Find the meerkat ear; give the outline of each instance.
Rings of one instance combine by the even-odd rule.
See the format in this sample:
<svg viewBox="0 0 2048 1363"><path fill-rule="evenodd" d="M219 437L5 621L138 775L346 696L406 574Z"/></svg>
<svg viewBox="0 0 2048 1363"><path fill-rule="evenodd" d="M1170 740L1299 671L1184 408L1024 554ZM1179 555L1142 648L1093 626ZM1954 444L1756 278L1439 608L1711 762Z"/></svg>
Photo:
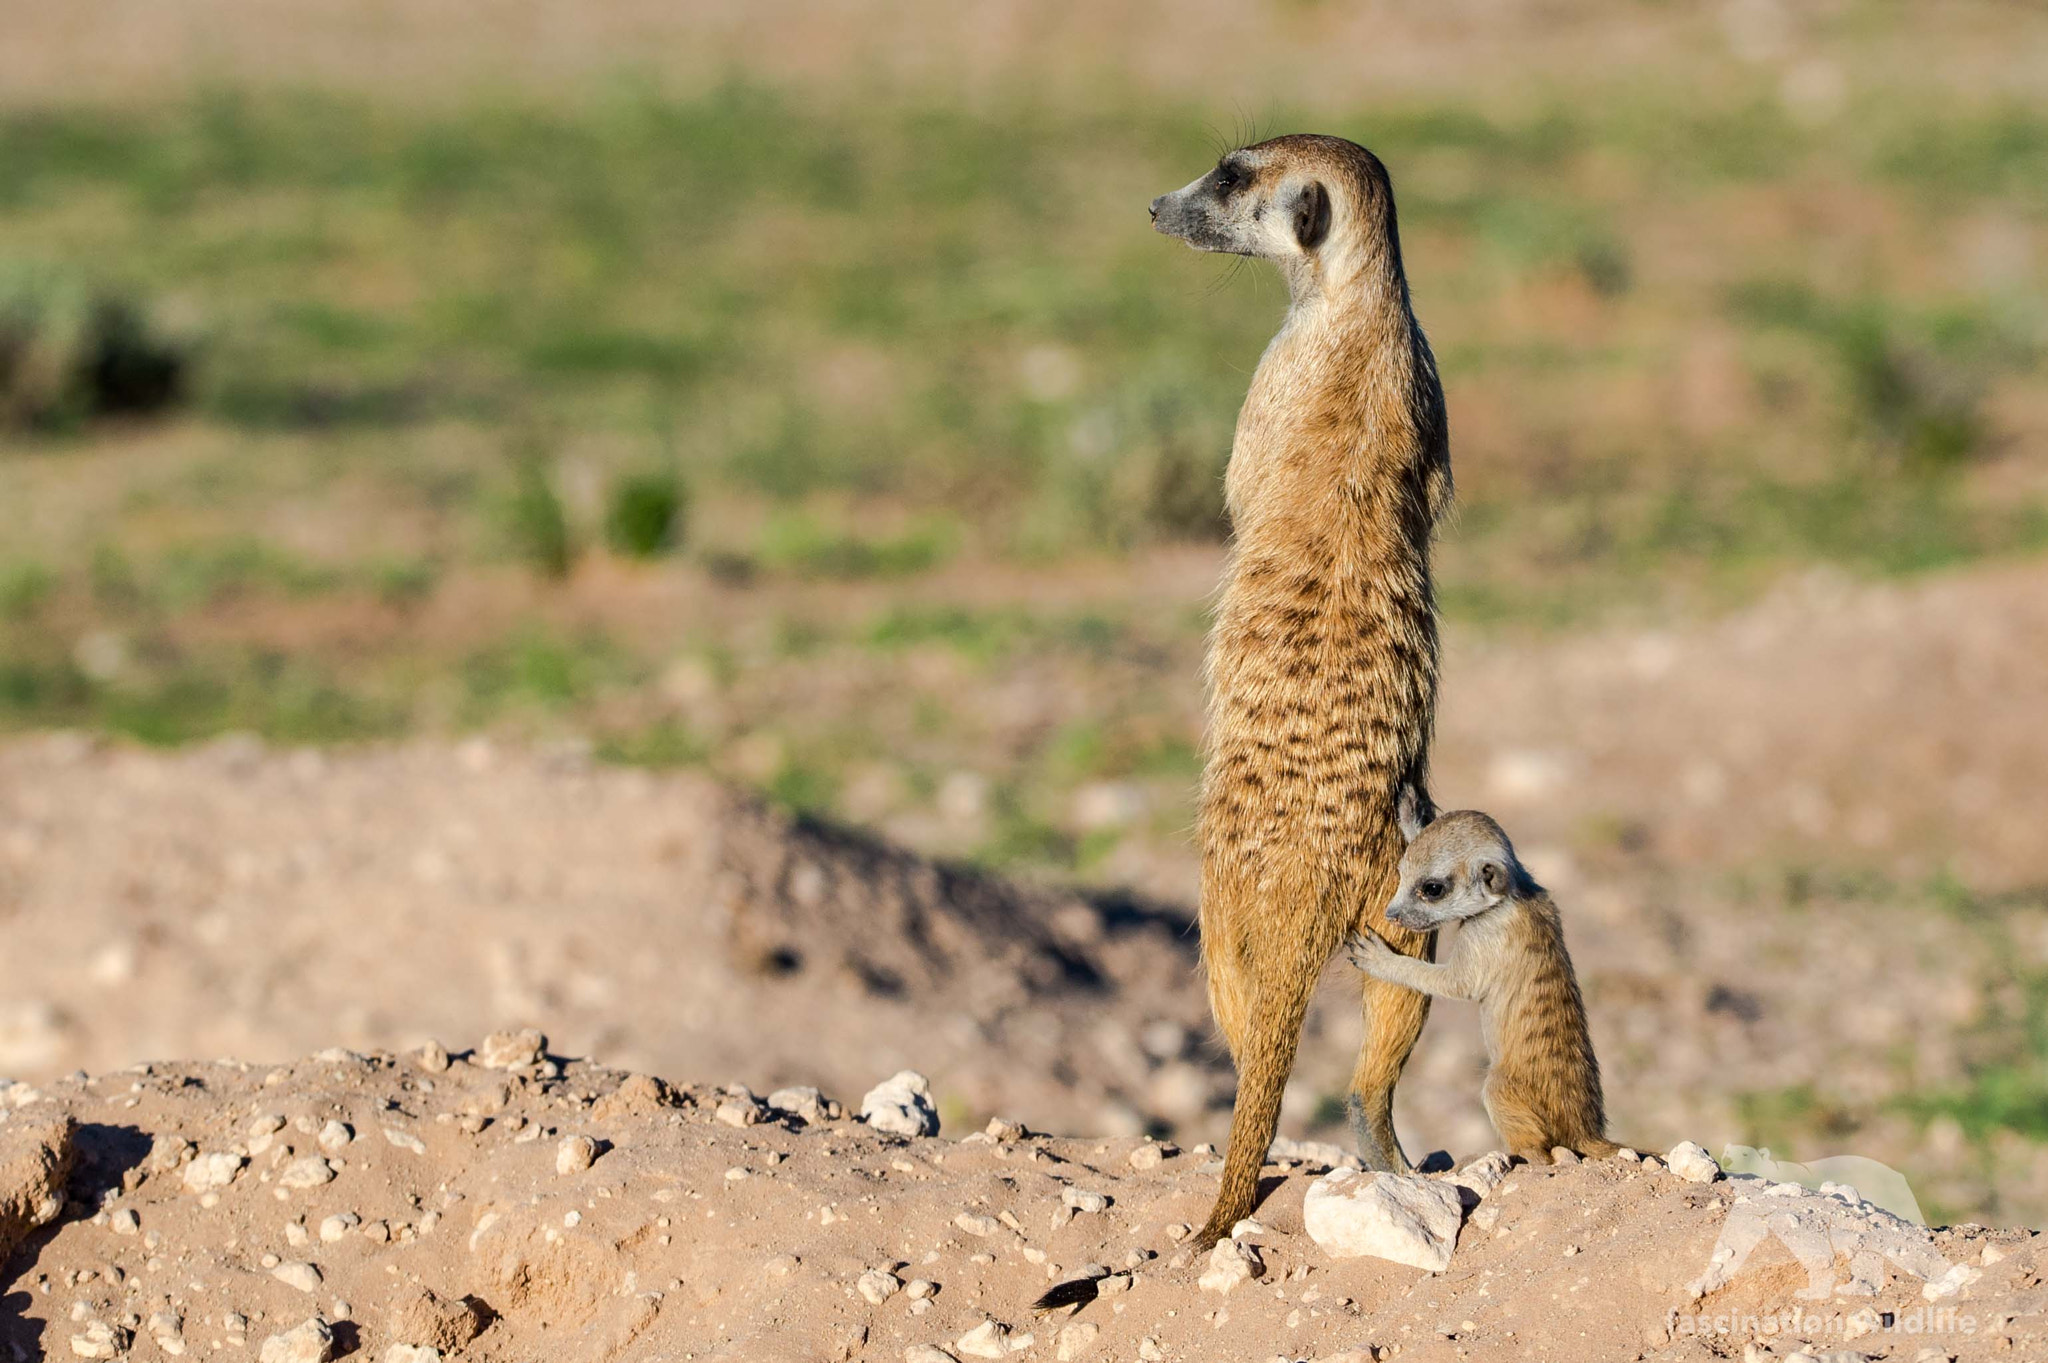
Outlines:
<svg viewBox="0 0 2048 1363"><path fill-rule="evenodd" d="M1302 250L1311 251L1317 248L1327 236L1331 222L1331 207L1327 190L1320 181L1312 181L1296 195L1293 207L1293 226L1297 241Z"/></svg>
<svg viewBox="0 0 2048 1363"><path fill-rule="evenodd" d="M1507 868L1502 862L1490 859L1481 864L1479 875L1481 882L1489 892L1497 896L1507 896L1511 885L1511 877Z"/></svg>
<svg viewBox="0 0 2048 1363"><path fill-rule="evenodd" d="M1409 783L1403 786L1397 801L1397 823L1406 843L1412 843L1429 823L1433 821L1434 811L1433 803L1426 798L1417 784Z"/></svg>

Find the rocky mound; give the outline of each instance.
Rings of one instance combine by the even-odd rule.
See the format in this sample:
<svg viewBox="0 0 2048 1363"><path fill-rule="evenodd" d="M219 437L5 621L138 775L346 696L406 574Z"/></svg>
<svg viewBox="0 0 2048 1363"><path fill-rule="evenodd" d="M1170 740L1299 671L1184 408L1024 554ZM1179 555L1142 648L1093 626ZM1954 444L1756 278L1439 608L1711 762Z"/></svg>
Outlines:
<svg viewBox="0 0 2048 1363"><path fill-rule="evenodd" d="M288 754L236 739L169 755L60 735L0 746L0 907L13 953L37 966L18 993L0 996L0 1073L42 1078L76 1067L110 1068L146 1055L297 1055L328 1044L386 1048L546 1019L562 1045L658 1072L745 1074L758 1083L822 1082L848 1089L915 1063L935 1075L954 1114L1019 1111L1042 1123L1139 1131L1203 1111L1228 1085L1227 1063L1200 1045L1208 1026L1186 914L1134 900L1041 889L923 858L860 833L789 817L712 780L495 751L489 744Z"/></svg>
<svg viewBox="0 0 2048 1363"><path fill-rule="evenodd" d="M1266 1199L1235 1240L1197 1257L1183 1243L1214 1191L1213 1155L1144 1139L1051 1139L1000 1121L959 1141L929 1134L939 1121L917 1076L900 1074L851 1111L810 1089L675 1088L654 1078L549 1058L532 1033L495 1036L469 1055L324 1052L290 1066L159 1064L0 1092L0 1346L13 1359L213 1356L274 1362L681 1358L743 1360L1242 1360L1787 1358L1801 1345L1844 1358L2034 1357L2041 1348L2041 1249L2031 1233L1909 1227L1846 1192L1722 1177L1696 1152L1537 1169L1491 1155L1435 1177L1388 1180L1286 1158L1268 1166ZM1063 1304L1040 1316L1031 1303L1052 1286Z"/></svg>

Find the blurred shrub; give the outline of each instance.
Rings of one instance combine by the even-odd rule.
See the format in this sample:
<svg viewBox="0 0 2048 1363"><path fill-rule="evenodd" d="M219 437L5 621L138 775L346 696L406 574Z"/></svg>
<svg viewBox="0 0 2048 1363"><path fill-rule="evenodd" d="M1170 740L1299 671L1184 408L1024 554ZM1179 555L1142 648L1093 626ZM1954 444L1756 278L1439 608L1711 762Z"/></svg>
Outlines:
<svg viewBox="0 0 2048 1363"><path fill-rule="evenodd" d="M1734 291L1733 310L1751 324L1784 328L1805 334L1825 349L1839 373L1850 419L1877 445L1896 454L1903 464L1927 471L1959 466L1977 452L1986 433L1981 403L1991 374L2031 361L2033 347L1988 316L1971 310L1913 315L1879 298L1844 303L1824 298L1802 282L1753 282Z"/></svg>
<svg viewBox="0 0 2048 1363"><path fill-rule="evenodd" d="M141 306L129 300L94 290L77 278L17 269L0 275L0 427L62 429L96 416L153 413L182 399L188 355L153 326Z"/></svg>
<svg viewBox="0 0 2048 1363"><path fill-rule="evenodd" d="M649 558L674 550L682 542L689 499L687 488L678 469L673 465L626 475L612 489L605 522L606 540L615 551L631 557Z"/></svg>
<svg viewBox="0 0 2048 1363"><path fill-rule="evenodd" d="M24 562L0 568L0 619L24 620L34 616L55 589L56 581L54 574L40 563Z"/></svg>
<svg viewBox="0 0 2048 1363"><path fill-rule="evenodd" d="M1180 381L1135 384L1073 422L1063 449L1054 450L1042 484L1043 507L1032 534L1050 548L1079 540L1125 547L1156 541L1219 541L1229 529L1223 501L1223 477L1231 445L1231 413L1213 397Z"/></svg>
<svg viewBox="0 0 2048 1363"><path fill-rule="evenodd" d="M864 535L831 527L804 513L783 513L772 518L763 529L758 545L758 557L763 567L804 576L847 579L912 575L935 566L951 553L954 537L950 524L930 519L895 534Z"/></svg>
<svg viewBox="0 0 2048 1363"><path fill-rule="evenodd" d="M536 450L526 450L515 456L512 486L501 502L499 513L501 533L511 553L548 578L566 578L573 564L574 548L567 514L553 481L551 462Z"/></svg>

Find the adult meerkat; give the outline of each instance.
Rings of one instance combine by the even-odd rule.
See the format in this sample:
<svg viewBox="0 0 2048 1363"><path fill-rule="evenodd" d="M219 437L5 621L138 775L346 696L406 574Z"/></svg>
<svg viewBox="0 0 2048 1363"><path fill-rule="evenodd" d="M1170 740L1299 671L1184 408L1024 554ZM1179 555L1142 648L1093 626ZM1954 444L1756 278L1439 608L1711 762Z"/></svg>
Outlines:
<svg viewBox="0 0 2048 1363"><path fill-rule="evenodd" d="M1519 863L1509 839L1494 819L1473 810L1447 814L1424 826L1419 798L1410 793L1400 806L1404 836L1411 840L1400 864L1400 884L1385 916L1410 931L1427 932L1456 921L1460 929L1442 964L1402 956L1368 929L1348 944L1350 960L1370 977L1437 996L1478 1001L1490 1069L1482 1093L1489 1117L1509 1151L1534 1163L1549 1164L1556 1146L1594 1157L1610 1156L1620 1147L1606 1138L1601 1081L1581 995L1555 903Z"/></svg>
<svg viewBox="0 0 2048 1363"><path fill-rule="evenodd" d="M1444 402L1433 356L1409 304L1389 174L1372 152L1337 137L1290 135L1228 153L1210 173L1151 204L1156 229L1198 248L1271 260L1289 284L1290 308L1254 373L1237 425L1225 486L1235 536L1207 656L1210 720L1200 806L1202 948L1213 1010L1236 1064L1239 1083L1220 1192L1196 1244L1213 1244L1250 1212L1317 976L1349 933L1377 914L1395 888L1402 845L1394 807L1404 785L1423 790L1437 690L1438 642L1430 569L1431 534L1452 493ZM1408 1170L1391 1122L1392 1091L1427 1016L1425 995L1371 979L1363 985L1367 1035L1352 1079L1351 1114L1362 1160L1375 1170ZM1390 926L1386 935L1399 951L1426 957L1432 935Z"/></svg>

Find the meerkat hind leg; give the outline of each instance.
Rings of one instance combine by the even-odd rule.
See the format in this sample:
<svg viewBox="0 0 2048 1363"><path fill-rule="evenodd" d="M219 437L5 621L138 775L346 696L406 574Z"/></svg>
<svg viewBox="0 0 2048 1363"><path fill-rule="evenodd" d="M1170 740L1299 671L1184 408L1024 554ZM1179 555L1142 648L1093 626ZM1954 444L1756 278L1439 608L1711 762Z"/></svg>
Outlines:
<svg viewBox="0 0 2048 1363"><path fill-rule="evenodd" d="M1483 1093L1484 1105L1496 1130L1509 1153L1537 1165L1548 1165L1554 1162L1551 1152L1557 1143L1547 1125L1538 1118L1533 1107L1509 1086L1490 1080Z"/></svg>
<svg viewBox="0 0 2048 1363"><path fill-rule="evenodd" d="M1382 1172L1408 1173L1412 1168L1399 1144L1392 1121L1393 1091L1427 1020L1430 998L1406 987L1367 977L1362 984L1366 1033L1354 1073L1347 1105L1359 1157L1367 1169ZM1428 954L1429 937L1396 929L1385 934L1390 943L1407 954L1421 956Z"/></svg>

